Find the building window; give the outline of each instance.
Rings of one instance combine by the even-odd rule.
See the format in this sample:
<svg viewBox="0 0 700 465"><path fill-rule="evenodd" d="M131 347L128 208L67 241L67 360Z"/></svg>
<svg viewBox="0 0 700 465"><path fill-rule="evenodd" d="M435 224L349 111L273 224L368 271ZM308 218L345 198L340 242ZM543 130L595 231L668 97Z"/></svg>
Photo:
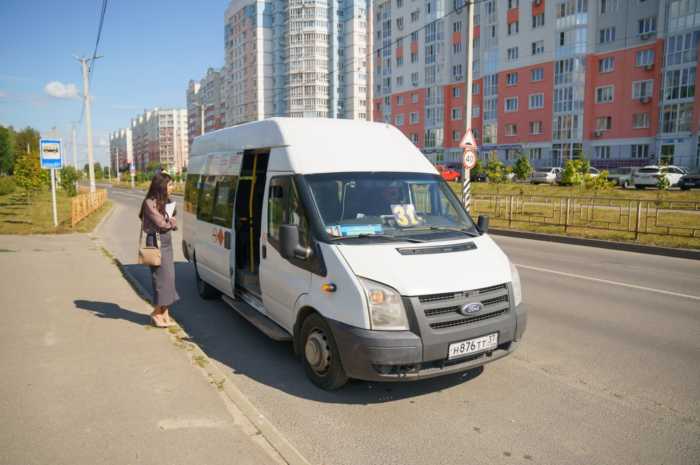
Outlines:
<svg viewBox="0 0 700 465"><path fill-rule="evenodd" d="M506 124L505 127L505 135L508 136L516 136L517 134L517 125L515 124Z"/></svg>
<svg viewBox="0 0 700 465"><path fill-rule="evenodd" d="M455 98L460 97L461 95L461 89L458 87L453 87L451 93L452 91L452 97Z"/></svg>
<svg viewBox="0 0 700 465"><path fill-rule="evenodd" d="M453 130L452 133L452 141L455 142L459 142L461 139L461 132L457 130Z"/></svg>
<svg viewBox="0 0 700 465"><path fill-rule="evenodd" d="M418 21L420 12L419 10L414 10L416 11L411 12L410 19L411 17L411 22L414 23Z"/></svg>
<svg viewBox="0 0 700 465"><path fill-rule="evenodd" d="M636 52L635 63L637 67L652 66L654 63L655 57L655 53L653 49L647 49Z"/></svg>
<svg viewBox="0 0 700 465"><path fill-rule="evenodd" d="M615 27L608 27L610 28L605 28L600 30L599 33L599 43L603 44L607 43L611 43L615 41Z"/></svg>
<svg viewBox="0 0 700 465"><path fill-rule="evenodd" d="M531 81L533 82L542 81L544 78L544 69L542 68L535 68L531 70Z"/></svg>
<svg viewBox="0 0 700 465"><path fill-rule="evenodd" d="M544 44L543 39L539 41L534 42L531 44L532 50L532 55L539 55L544 53Z"/></svg>
<svg viewBox="0 0 700 465"><path fill-rule="evenodd" d="M473 83L472 90L472 95L479 95L480 93L480 84L478 83Z"/></svg>
<svg viewBox="0 0 700 465"><path fill-rule="evenodd" d="M541 160L542 156L542 148L533 148L529 149L529 159L534 161L535 160Z"/></svg>
<svg viewBox="0 0 700 465"><path fill-rule="evenodd" d="M506 74L506 85L508 86L512 86L517 85L518 81L518 73L516 72L511 72Z"/></svg>
<svg viewBox="0 0 700 465"><path fill-rule="evenodd" d="M695 32L669 37L666 41L665 53L666 55L665 66L669 66L684 63L697 62L697 52L698 44L700 41L700 31L693 31Z"/></svg>
<svg viewBox="0 0 700 465"><path fill-rule="evenodd" d="M508 23L507 28L507 35L513 35L518 33L519 31L519 21L515 21L511 23Z"/></svg>
<svg viewBox="0 0 700 465"><path fill-rule="evenodd" d="M462 28L462 22L460 21L453 23L453 32L461 32Z"/></svg>
<svg viewBox="0 0 700 465"><path fill-rule="evenodd" d="M615 58L613 57L605 57L607 58L600 59L598 62L598 67L599 73L605 73L612 72L614 69Z"/></svg>
<svg viewBox="0 0 700 465"><path fill-rule="evenodd" d="M404 100L405 100L403 95L399 95L398 97L397 95L396 102L397 106L400 106L404 104Z"/></svg>
<svg viewBox="0 0 700 465"><path fill-rule="evenodd" d="M540 14L532 16L532 28L534 29L539 28L544 26L545 22L545 18L544 13L540 13Z"/></svg>
<svg viewBox="0 0 700 465"><path fill-rule="evenodd" d="M669 133L686 132L690 131L694 104L691 102L688 103L674 104L664 106L661 113L661 129L663 133Z"/></svg>
<svg viewBox="0 0 700 465"><path fill-rule="evenodd" d="M649 156L649 144L634 144L630 147L631 149L630 154L631 158L636 159L647 159Z"/></svg>
<svg viewBox="0 0 700 465"><path fill-rule="evenodd" d="M461 53L462 49L462 42L458 42L453 44L453 54L456 54Z"/></svg>
<svg viewBox="0 0 700 465"><path fill-rule="evenodd" d="M404 24L404 17L402 16L397 18L396 19L396 26L398 30L403 30Z"/></svg>
<svg viewBox="0 0 700 465"><path fill-rule="evenodd" d="M596 130L602 131L609 130L612 128L612 117L610 116L604 116L602 117L597 117L596 120Z"/></svg>
<svg viewBox="0 0 700 465"><path fill-rule="evenodd" d="M518 47L507 48L507 60L510 61L514 61L518 59Z"/></svg>
<svg viewBox="0 0 700 465"><path fill-rule="evenodd" d="M413 86L418 86L419 82L419 73L417 72L415 72L411 74L411 82Z"/></svg>
<svg viewBox="0 0 700 465"><path fill-rule="evenodd" d="M418 103L419 98L417 93L413 93L411 96L412 103Z"/></svg>
<svg viewBox="0 0 700 465"><path fill-rule="evenodd" d="M398 126L402 126L404 123L404 116L401 112L401 114L396 115L395 120L395 125Z"/></svg>
<svg viewBox="0 0 700 465"><path fill-rule="evenodd" d="M507 112L514 112L518 111L518 98L516 97L510 97L505 99L504 104L504 111Z"/></svg>
<svg viewBox="0 0 700 465"><path fill-rule="evenodd" d="M613 12L618 10L619 4L619 0L600 0L600 14L602 15Z"/></svg>
<svg viewBox="0 0 700 465"><path fill-rule="evenodd" d="M464 77L462 71L462 64L457 64L459 65L453 65L452 70L453 80L462 80Z"/></svg>
<svg viewBox="0 0 700 465"><path fill-rule="evenodd" d="M665 73L663 96L667 100L673 100L678 99L691 98L695 96L695 91L696 69L694 65L692 68L688 68L677 70L669 71Z"/></svg>
<svg viewBox="0 0 700 465"><path fill-rule="evenodd" d="M404 3L404 0L397 0L397 8L402 8Z"/></svg>
<svg viewBox="0 0 700 465"><path fill-rule="evenodd" d="M416 145L418 145L419 141L418 140L418 135L415 133L411 133L410 136L410 140Z"/></svg>
<svg viewBox="0 0 700 465"><path fill-rule="evenodd" d="M645 80L643 81L637 81L633 82L632 95L633 99L650 98L653 94L653 88L654 80Z"/></svg>
<svg viewBox="0 0 700 465"><path fill-rule="evenodd" d="M530 135L537 135L542 134L542 121L530 121L529 124L529 131Z"/></svg>
<svg viewBox="0 0 700 465"><path fill-rule="evenodd" d="M451 119L454 120L461 120L462 118L462 112L461 108L457 107L451 109Z"/></svg>
<svg viewBox="0 0 700 465"><path fill-rule="evenodd" d="M644 129L650 127L650 122L649 113L644 112L642 113L637 113L633 114L633 129Z"/></svg>
<svg viewBox="0 0 700 465"><path fill-rule="evenodd" d="M477 104L476 106L472 106L472 118L478 118L480 115L480 108Z"/></svg>
<svg viewBox="0 0 700 465"><path fill-rule="evenodd" d="M397 68L402 66L404 63L404 59L403 55L396 57L396 64Z"/></svg>
<svg viewBox="0 0 700 465"><path fill-rule="evenodd" d="M614 92L614 86L605 86L596 88L596 103L609 103L613 102Z"/></svg>
<svg viewBox="0 0 700 465"><path fill-rule="evenodd" d="M519 0L508 0L508 9L511 9L518 8L519 4Z"/></svg>
<svg viewBox="0 0 700 465"><path fill-rule="evenodd" d="M410 115L410 124L418 124L419 122L419 114L416 112L411 112Z"/></svg>
<svg viewBox="0 0 700 465"><path fill-rule="evenodd" d="M539 93L537 94L533 94L529 95L528 102L528 108L532 110L533 109L540 109L544 108L544 95L543 93Z"/></svg>
<svg viewBox="0 0 700 465"><path fill-rule="evenodd" d="M413 31L415 32L412 32L410 37L412 42L417 42L419 38L418 31Z"/></svg>
<svg viewBox="0 0 700 465"><path fill-rule="evenodd" d="M651 34L656 32L656 17L649 17L643 18L638 20L638 34L640 35Z"/></svg>
<svg viewBox="0 0 700 465"><path fill-rule="evenodd" d="M419 58L418 52L411 52L410 59L411 63L414 64L418 62Z"/></svg>
<svg viewBox="0 0 700 465"><path fill-rule="evenodd" d="M598 146L596 147L595 148L595 158L598 159L610 159L611 150L611 146Z"/></svg>

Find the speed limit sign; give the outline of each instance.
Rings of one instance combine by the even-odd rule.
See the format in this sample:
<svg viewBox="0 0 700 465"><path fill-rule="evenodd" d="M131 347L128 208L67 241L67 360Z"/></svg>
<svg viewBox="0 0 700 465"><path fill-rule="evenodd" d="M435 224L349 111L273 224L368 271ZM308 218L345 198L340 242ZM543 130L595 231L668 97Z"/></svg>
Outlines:
<svg viewBox="0 0 700 465"><path fill-rule="evenodd" d="M471 150L465 150L464 153L464 157L463 164L465 169L471 170L476 164L476 159L477 159L475 151Z"/></svg>

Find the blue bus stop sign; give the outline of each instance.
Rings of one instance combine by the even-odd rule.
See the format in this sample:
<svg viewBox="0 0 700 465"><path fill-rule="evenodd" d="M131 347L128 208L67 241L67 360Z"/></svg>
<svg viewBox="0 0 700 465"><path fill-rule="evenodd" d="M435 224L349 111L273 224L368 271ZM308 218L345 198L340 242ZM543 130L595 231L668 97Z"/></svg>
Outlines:
<svg viewBox="0 0 700 465"><path fill-rule="evenodd" d="M40 160L42 169L62 169L62 141L59 139L40 139Z"/></svg>

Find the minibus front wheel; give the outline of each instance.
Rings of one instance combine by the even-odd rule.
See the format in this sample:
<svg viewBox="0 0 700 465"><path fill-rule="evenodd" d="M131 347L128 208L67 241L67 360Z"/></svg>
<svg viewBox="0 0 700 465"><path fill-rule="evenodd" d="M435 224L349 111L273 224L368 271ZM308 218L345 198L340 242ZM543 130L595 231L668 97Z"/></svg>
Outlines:
<svg viewBox="0 0 700 465"><path fill-rule="evenodd" d="M325 390L336 390L347 383L348 378L342 365L338 348L330 328L324 319L318 313L312 313L304 320L301 331L302 341L301 349L302 361L307 375L315 385Z"/></svg>
<svg viewBox="0 0 700 465"><path fill-rule="evenodd" d="M200 297L205 300L210 300L216 298L220 296L220 292L215 288L203 280L199 274L197 265L196 260L196 256L194 256L195 277L196 279L197 290Z"/></svg>

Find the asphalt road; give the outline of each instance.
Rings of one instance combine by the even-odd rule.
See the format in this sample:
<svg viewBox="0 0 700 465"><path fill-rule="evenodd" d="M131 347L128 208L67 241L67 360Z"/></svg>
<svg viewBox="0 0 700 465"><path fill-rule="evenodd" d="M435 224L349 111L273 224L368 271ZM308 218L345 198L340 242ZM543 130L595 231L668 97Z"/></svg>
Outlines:
<svg viewBox="0 0 700 465"><path fill-rule="evenodd" d="M466 374L410 383L390 384L355 381L333 394L321 391L308 382L289 345L270 341L221 301L205 302L196 295L193 268L181 256L179 231L175 236L177 285L182 299L172 311L190 335L243 392L312 463L319 464L589 464L700 464L700 262L696 261L504 237L493 236L520 269L530 322L522 345L513 356ZM138 226L136 212L143 194L111 190L116 209L100 231L108 248L127 264L135 263ZM138 265L127 266L147 288L151 288L148 271Z"/></svg>

